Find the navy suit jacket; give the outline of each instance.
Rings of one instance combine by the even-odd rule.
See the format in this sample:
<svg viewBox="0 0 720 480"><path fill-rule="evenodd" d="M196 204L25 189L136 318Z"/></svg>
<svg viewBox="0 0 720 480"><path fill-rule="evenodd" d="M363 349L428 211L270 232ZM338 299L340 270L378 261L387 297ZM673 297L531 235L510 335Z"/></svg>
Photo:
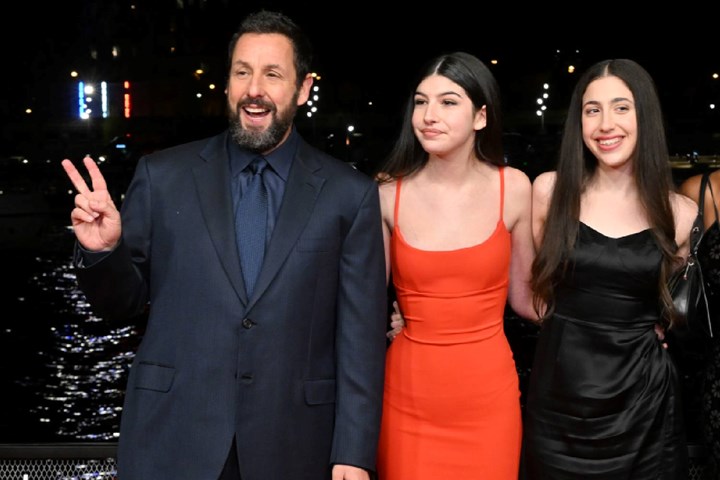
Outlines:
<svg viewBox="0 0 720 480"><path fill-rule="evenodd" d="M217 136L153 153L140 159L122 207L123 230L121 244L104 259L88 266L77 265L77 279L96 313L108 318L127 318L138 314L149 305L148 324L131 368L121 420L117 468L120 480L217 480L236 434L242 480L330 479L331 464L342 463L374 470L382 404L387 303L381 223L377 185L372 179L300 140L276 223L252 298L246 298L236 244L226 132Z"/></svg>

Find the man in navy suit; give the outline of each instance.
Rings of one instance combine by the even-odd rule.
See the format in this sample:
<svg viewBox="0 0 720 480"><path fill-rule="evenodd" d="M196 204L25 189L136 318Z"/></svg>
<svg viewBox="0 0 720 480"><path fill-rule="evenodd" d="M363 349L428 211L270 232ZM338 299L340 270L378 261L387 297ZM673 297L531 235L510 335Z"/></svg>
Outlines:
<svg viewBox="0 0 720 480"><path fill-rule="evenodd" d="M229 129L217 136L152 153L140 159L120 212L114 205L101 172L91 158L83 159L91 181L91 188L68 159L62 164L78 193L70 216L78 242L75 257L78 281L96 312L107 318L128 318L149 308L147 327L130 372L121 422L117 469L121 480L227 480L368 479L374 468L382 404L386 319L386 280L377 185L372 179L305 143L293 125L296 109L307 101L312 83L310 45L296 24L282 14L263 11L247 16L230 42L227 89ZM235 218L253 175L248 168L260 154L266 166L262 174L268 210L263 219L266 246L249 253L265 257L252 289L242 274L246 222Z"/></svg>

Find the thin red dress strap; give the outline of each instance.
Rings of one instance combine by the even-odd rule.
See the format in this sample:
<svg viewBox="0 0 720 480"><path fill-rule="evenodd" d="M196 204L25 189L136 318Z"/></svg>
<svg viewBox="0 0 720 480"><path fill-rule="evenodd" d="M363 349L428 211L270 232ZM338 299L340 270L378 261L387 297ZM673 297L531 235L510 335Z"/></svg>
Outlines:
<svg viewBox="0 0 720 480"><path fill-rule="evenodd" d="M500 185L500 220L503 220L504 204L504 168L506 167L499 167Z"/></svg>
<svg viewBox="0 0 720 480"><path fill-rule="evenodd" d="M396 181L396 191L394 209L393 227L397 228L398 216L399 208L400 188L401 190L402 177L398 177Z"/></svg>

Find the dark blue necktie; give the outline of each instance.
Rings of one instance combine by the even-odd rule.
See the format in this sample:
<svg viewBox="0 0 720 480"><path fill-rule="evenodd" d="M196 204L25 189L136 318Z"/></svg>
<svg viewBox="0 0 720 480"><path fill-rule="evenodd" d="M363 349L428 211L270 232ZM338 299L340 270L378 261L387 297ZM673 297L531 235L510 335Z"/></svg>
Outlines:
<svg viewBox="0 0 720 480"><path fill-rule="evenodd" d="M268 210L268 199L266 187L263 178L263 172L267 166L267 161L262 157L256 157L249 166L252 174L248 184L239 201L235 217L235 224L242 271L248 297L252 295L254 285L262 265L265 248Z"/></svg>

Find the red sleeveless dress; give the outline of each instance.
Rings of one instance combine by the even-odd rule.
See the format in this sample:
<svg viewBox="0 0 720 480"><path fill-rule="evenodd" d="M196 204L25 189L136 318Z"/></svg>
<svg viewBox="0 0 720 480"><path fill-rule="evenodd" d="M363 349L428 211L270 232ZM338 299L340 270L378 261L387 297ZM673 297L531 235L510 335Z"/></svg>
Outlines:
<svg viewBox="0 0 720 480"><path fill-rule="evenodd" d="M387 355L383 413L378 461L379 480L431 480L448 479L517 480L522 436L519 382L512 352L504 332L504 309L506 304L511 253L511 238L502 219L504 192L504 175L500 168L500 218L494 231L485 241L475 246L448 251L428 251L415 248L405 242L398 225L402 180L397 181L394 217L394 228L391 240L392 278L406 326L390 345Z"/></svg>

